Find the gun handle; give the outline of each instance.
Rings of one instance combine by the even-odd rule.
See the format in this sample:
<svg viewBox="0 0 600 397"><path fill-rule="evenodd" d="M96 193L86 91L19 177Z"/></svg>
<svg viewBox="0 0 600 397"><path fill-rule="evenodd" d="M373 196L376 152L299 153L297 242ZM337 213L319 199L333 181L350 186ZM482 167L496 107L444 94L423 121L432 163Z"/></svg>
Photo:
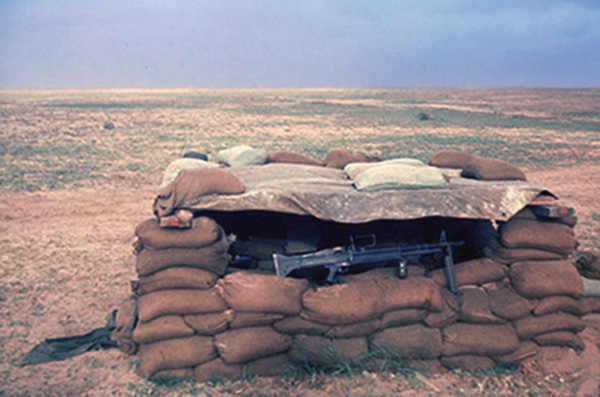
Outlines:
<svg viewBox="0 0 600 397"><path fill-rule="evenodd" d="M447 285L449 290L454 294L458 294L458 288L455 271L453 259L451 254L449 254L444 257L445 271Z"/></svg>
<svg viewBox="0 0 600 397"><path fill-rule="evenodd" d="M328 271L328 274L326 280L329 283L334 283L336 275L337 275L339 268L339 266L335 264L333 265L327 265L326 267Z"/></svg>

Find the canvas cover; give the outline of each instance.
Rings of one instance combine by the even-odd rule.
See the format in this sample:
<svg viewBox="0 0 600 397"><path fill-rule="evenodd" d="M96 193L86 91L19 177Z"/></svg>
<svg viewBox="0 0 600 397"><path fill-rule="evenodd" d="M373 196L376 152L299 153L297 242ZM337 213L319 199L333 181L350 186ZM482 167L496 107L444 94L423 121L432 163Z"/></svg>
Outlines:
<svg viewBox="0 0 600 397"><path fill-rule="evenodd" d="M437 189L384 190L371 192L357 191L342 170L308 165L286 164L268 164L259 166L234 167L226 169L239 178L245 186L245 193L237 195L209 195L196 198L184 203L184 207L206 210L229 211L262 210L313 216L320 219L346 223L364 223L376 220L401 220L435 216L461 218L505 220L509 218L541 194L551 194L525 181L480 181L459 177L460 170L441 169L449 183L447 188Z"/></svg>

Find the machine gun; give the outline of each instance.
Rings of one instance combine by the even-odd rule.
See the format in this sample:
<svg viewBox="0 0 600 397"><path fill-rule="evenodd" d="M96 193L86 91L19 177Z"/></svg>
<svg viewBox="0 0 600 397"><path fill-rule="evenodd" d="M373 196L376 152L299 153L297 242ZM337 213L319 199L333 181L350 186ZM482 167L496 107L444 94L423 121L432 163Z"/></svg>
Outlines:
<svg viewBox="0 0 600 397"><path fill-rule="evenodd" d="M334 247L311 253L296 255L287 255L279 253L274 253L273 258L276 274L284 277L299 269L326 268L328 272L326 280L330 283L334 282L336 275L346 273L351 266L384 262L398 262L397 275L404 279L407 275L406 264L408 258L427 254L444 253L444 262L447 284L450 291L456 294L458 290L451 247L461 246L464 242L447 242L445 231L442 231L438 243L409 245L405 244L398 244L390 247L374 248L375 244L357 249L352 238L351 245L347 247Z"/></svg>

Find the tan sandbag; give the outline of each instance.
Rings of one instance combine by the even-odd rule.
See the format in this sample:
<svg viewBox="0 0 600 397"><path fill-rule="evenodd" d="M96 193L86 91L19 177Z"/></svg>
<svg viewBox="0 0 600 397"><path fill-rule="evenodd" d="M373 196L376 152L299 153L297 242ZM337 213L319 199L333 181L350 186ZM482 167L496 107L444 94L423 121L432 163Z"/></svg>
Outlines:
<svg viewBox="0 0 600 397"><path fill-rule="evenodd" d="M187 379L191 377L192 372L192 368L179 368L177 369L172 369L160 371L156 373L149 377L149 379L154 380L162 381L175 380L173 379L180 380Z"/></svg>
<svg viewBox="0 0 600 397"><path fill-rule="evenodd" d="M379 327L380 319L376 319L367 321L353 324L341 325L332 326L330 330L326 332L325 336L333 338L350 338L355 337L366 336L376 331Z"/></svg>
<svg viewBox="0 0 600 397"><path fill-rule="evenodd" d="M461 172L461 176L467 178L471 178L479 180L519 180L526 181L526 176L519 168L505 161L501 160L477 157L464 166L463 170Z"/></svg>
<svg viewBox="0 0 600 397"><path fill-rule="evenodd" d="M343 169L347 164L357 162L365 162L376 161L381 160L378 158L370 157L363 153L352 153L346 150L342 149L334 149L329 152L326 157L324 162L326 167L336 168Z"/></svg>
<svg viewBox="0 0 600 397"><path fill-rule="evenodd" d="M217 153L217 162L233 167L257 165L261 165L267 163L267 152L262 149L258 149L247 145L240 145L222 150Z"/></svg>
<svg viewBox="0 0 600 397"><path fill-rule="evenodd" d="M511 283L517 292L527 298L542 298L557 295L567 295L576 298L584 296L584 290L582 280L576 268L567 260L560 261L527 261L514 263L510 268L509 275Z"/></svg>
<svg viewBox="0 0 600 397"><path fill-rule="evenodd" d="M506 276L508 269L504 266L488 258L482 258L460 263L455 265L455 272L457 284L460 286L465 285L481 285L493 281L500 280ZM435 280L439 285L446 286L446 280L445 269L441 268L430 272L427 276Z"/></svg>
<svg viewBox="0 0 600 397"><path fill-rule="evenodd" d="M140 279L132 282L132 291L138 295L143 295L148 293L162 290L177 289L208 289L216 284L218 277L215 273L201 269L186 267L171 267L163 270L146 277L140 277Z"/></svg>
<svg viewBox="0 0 600 397"><path fill-rule="evenodd" d="M581 277L582 283L583 285L584 295L588 297L600 297L600 280L597 280L584 277Z"/></svg>
<svg viewBox="0 0 600 397"><path fill-rule="evenodd" d="M127 354L133 354L137 350L137 346L133 338L134 327L137 321L137 300L130 296L119 304L115 318L115 327L110 336L110 340L115 342L119 350Z"/></svg>
<svg viewBox="0 0 600 397"><path fill-rule="evenodd" d="M176 315L165 315L145 323L138 323L133 333L133 338L136 343L148 343L155 342L160 340L180 338L194 335L195 331L183 321L182 316Z"/></svg>
<svg viewBox="0 0 600 397"><path fill-rule="evenodd" d="M161 183L158 189L162 189L169 185L177 176L182 170L187 169L214 168L218 168L219 164L206 161L201 159L191 158L179 158L170 163L166 168L163 174L163 178Z"/></svg>
<svg viewBox="0 0 600 397"><path fill-rule="evenodd" d="M509 265L515 262L533 260L556 260L565 259L566 255L550 251L532 248L507 248L501 245L499 241L495 238L489 240L487 244L483 249L483 254L498 263Z"/></svg>
<svg viewBox="0 0 600 397"><path fill-rule="evenodd" d="M286 373L290 373L293 369L293 366L286 354L279 354L277 355L261 358L247 362L243 368L244 376L278 376Z"/></svg>
<svg viewBox="0 0 600 397"><path fill-rule="evenodd" d="M300 164L320 166L324 166L323 161L313 159L301 154L287 151L275 151L268 153L268 163L283 163Z"/></svg>
<svg viewBox="0 0 600 397"><path fill-rule="evenodd" d="M515 321L514 324L517 334L522 341L544 333L559 331L581 332L585 327L585 322L578 317L567 313L558 312L541 316L529 316Z"/></svg>
<svg viewBox="0 0 600 397"><path fill-rule="evenodd" d="M217 313L186 315L182 318L184 318L185 323L195 330L199 335L214 335L227 329L233 320L235 315L233 310L228 310Z"/></svg>
<svg viewBox="0 0 600 397"><path fill-rule="evenodd" d="M573 252L577 244L574 233L572 228L563 224L552 222L543 222L519 219L515 219L507 222L500 227L500 239L503 246L510 248L531 248L545 250L563 254L569 254Z"/></svg>
<svg viewBox="0 0 600 397"><path fill-rule="evenodd" d="M205 168L201 169L189 169L180 171L176 178L164 188L160 189L156 198L153 204L153 212L156 217L163 217L172 214L176 209L183 208L194 200L202 196L214 194L231 195L241 194L245 191L243 183L234 175L227 171L216 168Z"/></svg>
<svg viewBox="0 0 600 397"><path fill-rule="evenodd" d="M539 346L533 342L528 340L528 341L521 342L516 350L508 354L502 355L494 356L494 360L500 364L507 365L515 365L519 363L523 360L527 358L535 356L539 351Z"/></svg>
<svg viewBox="0 0 600 397"><path fill-rule="evenodd" d="M592 279L600 280L600 252L592 251L583 251L575 253L573 262L576 267L583 276Z"/></svg>
<svg viewBox="0 0 600 397"><path fill-rule="evenodd" d="M138 298L138 317L141 322L147 322L162 315L173 314L200 314L226 311L227 307L216 288L212 288L207 290L174 290L158 291L146 294Z"/></svg>
<svg viewBox="0 0 600 397"><path fill-rule="evenodd" d="M375 334L369 338L369 346L371 351L375 351L380 350L384 351L388 350L404 358L412 358L429 359L438 357L442 352L442 344L441 333L439 329L431 328L421 324L417 324L408 326L389 328Z"/></svg>
<svg viewBox="0 0 600 397"><path fill-rule="evenodd" d="M432 166L444 168L453 168L462 169L469 163L476 158L476 157L467 153L459 151L453 150L442 150L436 152L431 156L428 164Z"/></svg>
<svg viewBox="0 0 600 397"><path fill-rule="evenodd" d="M135 234L139 239L145 248L153 249L157 250L169 248L199 248L208 246L216 242L224 233L217 223L212 219L205 217L197 217L192 222L192 227L189 229L169 229L160 227L156 219L152 218L138 224L135 229Z"/></svg>
<svg viewBox="0 0 600 397"><path fill-rule="evenodd" d="M273 326L276 330L282 333L296 335L296 334L317 335L323 335L329 330L331 326L310 321L297 315L293 317L289 317L274 323Z"/></svg>
<svg viewBox="0 0 600 397"><path fill-rule="evenodd" d="M519 340L515 332L514 327L510 324L499 325L455 323L442 329L442 334L444 349L444 355L451 356L467 354L480 355L504 355L515 351L519 345Z"/></svg>
<svg viewBox="0 0 600 397"><path fill-rule="evenodd" d="M572 347L578 350L582 350L585 348L585 344L581 338L572 332L566 331L557 331L555 332L551 332L538 335L532 338L538 345L543 346L567 346Z"/></svg>
<svg viewBox="0 0 600 397"><path fill-rule="evenodd" d="M487 293L483 288L465 288L460 291L461 293L460 320L468 323L487 324L498 324L505 323L506 321L492 313L489 307Z"/></svg>
<svg viewBox="0 0 600 397"><path fill-rule="evenodd" d="M220 379L224 378L229 379L237 379L243 377L243 369L242 365L236 364L226 364L220 357L197 366L193 369L192 376L196 381L203 382L215 379Z"/></svg>
<svg viewBox="0 0 600 397"><path fill-rule="evenodd" d="M277 321L281 320L286 316L279 314L274 313L252 312L235 312L233 320L230 324L230 328L234 329L264 325L269 325Z"/></svg>
<svg viewBox="0 0 600 397"><path fill-rule="evenodd" d="M577 217L574 215L569 215L551 218L547 217L538 216L532 211L530 207L526 206L521 210L517 213L510 218L512 219L521 219L534 220L546 222L555 222L564 224L573 227L577 224Z"/></svg>
<svg viewBox="0 0 600 397"><path fill-rule="evenodd" d="M577 316L582 316L587 313L583 310L579 301L567 296L551 296L540 300L534 309L533 314L537 316L558 312L564 312L573 314Z"/></svg>
<svg viewBox="0 0 600 397"><path fill-rule="evenodd" d="M400 310L394 310L386 313L381 317L380 326L382 330L387 328L411 325L418 323L422 321L427 317L428 311L421 309L402 309Z"/></svg>
<svg viewBox="0 0 600 397"><path fill-rule="evenodd" d="M214 343L220 355L226 363L232 364L239 363L280 353L288 349L292 342L292 338L288 335L282 334L267 326L251 327L227 331L219 334L214 337Z"/></svg>
<svg viewBox="0 0 600 397"><path fill-rule="evenodd" d="M376 162L357 162L348 164L344 168L344 172L348 177L350 179L355 179L359 174L368 169L373 167L390 165L391 164L396 164L408 166L424 167L425 165L423 162L417 159L409 158L397 158Z"/></svg>
<svg viewBox="0 0 600 397"><path fill-rule="evenodd" d="M216 353L211 338L199 336L194 336L186 338L172 339L141 345L138 354L140 362L138 374L142 377L147 378L159 371L189 367L197 365L212 359Z"/></svg>
<svg viewBox="0 0 600 397"><path fill-rule="evenodd" d="M438 168L426 166L416 166L397 164L387 164L369 168L357 175L353 181L353 186L360 191L375 191L397 189L439 189L448 187L445 177Z"/></svg>
<svg viewBox="0 0 600 397"><path fill-rule="evenodd" d="M600 313L600 297L585 297L578 300L580 308L580 310L582 314L594 313Z"/></svg>
<svg viewBox="0 0 600 397"><path fill-rule="evenodd" d="M416 309L424 309L435 312L441 311L443 307L443 300L439 286L427 277L414 277L403 279L396 277L387 278L376 280L383 292L384 300L382 307L383 312L394 310L415 308Z"/></svg>
<svg viewBox="0 0 600 397"><path fill-rule="evenodd" d="M499 282L492 286L493 287L486 288L488 295L488 304L492 313L502 318L509 320L513 320L524 317L530 314L536 303L536 301L528 300L517 293L510 284L503 282Z"/></svg>
<svg viewBox="0 0 600 397"><path fill-rule="evenodd" d="M442 328L457 321L460 317L460 297L443 288L442 291L443 304L441 312L430 312L424 320L424 323L430 327L435 328Z"/></svg>
<svg viewBox="0 0 600 397"><path fill-rule="evenodd" d="M490 358L486 356L472 355L458 355L456 356L444 356L439 359L440 363L444 366L451 369L461 369L469 371L489 371L493 370L496 366L495 361Z"/></svg>
<svg viewBox="0 0 600 397"><path fill-rule="evenodd" d="M318 336L296 335L294 339L293 343L288 355L293 362L298 363L306 363L325 367L329 367L354 361L363 358L368 352L367 339L363 337L355 338L334 339Z"/></svg>

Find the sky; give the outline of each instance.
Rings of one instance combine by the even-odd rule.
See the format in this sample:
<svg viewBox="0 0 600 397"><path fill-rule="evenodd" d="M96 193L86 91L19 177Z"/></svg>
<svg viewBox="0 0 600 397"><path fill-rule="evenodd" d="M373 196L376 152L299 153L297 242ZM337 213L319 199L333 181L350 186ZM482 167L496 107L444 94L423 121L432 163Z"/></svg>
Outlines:
<svg viewBox="0 0 600 397"><path fill-rule="evenodd" d="M307 0L0 0L0 89L184 88L188 87L209 88L396 87L600 87L600 0Z"/></svg>

